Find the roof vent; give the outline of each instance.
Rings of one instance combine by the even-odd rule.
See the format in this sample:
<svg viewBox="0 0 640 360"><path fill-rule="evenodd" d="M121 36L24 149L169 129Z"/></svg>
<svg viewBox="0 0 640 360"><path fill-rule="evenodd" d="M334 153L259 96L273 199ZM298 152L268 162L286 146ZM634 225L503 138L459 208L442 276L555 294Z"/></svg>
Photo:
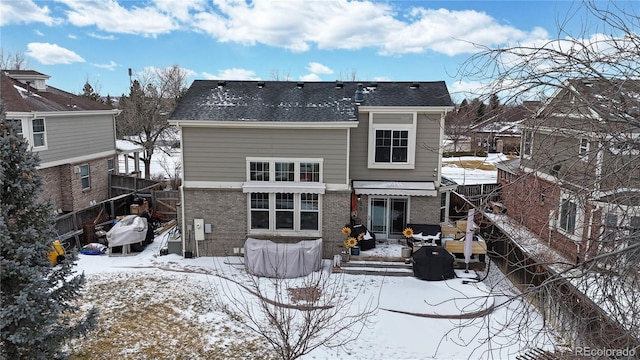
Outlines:
<svg viewBox="0 0 640 360"><path fill-rule="evenodd" d="M298 89L302 89L304 87L304 83L302 82L298 82L296 86Z"/></svg>
<svg viewBox="0 0 640 360"><path fill-rule="evenodd" d="M258 82L257 85L257 87L261 89L262 88L265 86L265 82Z"/></svg>
<svg viewBox="0 0 640 360"><path fill-rule="evenodd" d="M355 92L355 102L358 103L362 103L364 100L363 88L363 84L361 83L359 83Z"/></svg>
<svg viewBox="0 0 640 360"><path fill-rule="evenodd" d="M342 82L337 81L335 85L335 88L338 89L342 89L344 87L344 83Z"/></svg>
<svg viewBox="0 0 640 360"><path fill-rule="evenodd" d="M218 81L217 85L219 89L220 88L224 87L226 86L226 82L224 81Z"/></svg>
<svg viewBox="0 0 640 360"><path fill-rule="evenodd" d="M420 84L418 83L412 83L410 87L412 89L416 89L420 87Z"/></svg>

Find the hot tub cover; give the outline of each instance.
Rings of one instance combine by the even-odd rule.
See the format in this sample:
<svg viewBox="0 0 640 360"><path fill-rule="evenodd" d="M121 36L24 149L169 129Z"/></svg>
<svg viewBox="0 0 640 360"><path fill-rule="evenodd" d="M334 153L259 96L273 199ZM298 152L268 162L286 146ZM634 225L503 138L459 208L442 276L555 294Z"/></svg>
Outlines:
<svg viewBox="0 0 640 360"><path fill-rule="evenodd" d="M294 243L278 243L268 240L261 240L252 238L248 238L245 242L244 247L244 258L246 271L257 276L280 278L292 278L304 276L321 269L322 265L322 238L314 240L307 240Z"/></svg>

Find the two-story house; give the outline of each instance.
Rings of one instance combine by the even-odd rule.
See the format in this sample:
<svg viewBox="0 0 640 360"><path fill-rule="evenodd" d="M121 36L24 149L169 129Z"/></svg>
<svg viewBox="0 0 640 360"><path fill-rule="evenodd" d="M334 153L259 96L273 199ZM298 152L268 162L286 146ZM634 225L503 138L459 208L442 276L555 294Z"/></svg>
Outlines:
<svg viewBox="0 0 640 360"><path fill-rule="evenodd" d="M580 79L566 82L536 114L524 122L520 158L498 165L498 178L503 187L502 199L511 217L516 219L571 260L580 261L599 253L618 249L638 240L640 225L640 109L637 98L640 94L640 82L633 80Z"/></svg>
<svg viewBox="0 0 640 360"><path fill-rule="evenodd" d="M339 252L344 239L341 228L354 219L359 219L374 232L378 240L399 238L406 223L439 223L441 211L440 165L444 115L453 108L445 82L381 82L373 84L351 82L199 81L193 83L168 120L179 128L181 135L183 172L182 199L183 251L221 255L238 252L248 237L286 242L322 238L325 257Z"/></svg>
<svg viewBox="0 0 640 360"><path fill-rule="evenodd" d="M42 200L50 200L55 210L65 212L77 210L89 206L94 201L98 202L109 197L109 173L116 172L115 117L120 111L101 103L47 85L49 76L32 70L0 70L0 99L6 113L6 119L16 124L34 152L39 156L40 164L38 168L43 180Z"/></svg>

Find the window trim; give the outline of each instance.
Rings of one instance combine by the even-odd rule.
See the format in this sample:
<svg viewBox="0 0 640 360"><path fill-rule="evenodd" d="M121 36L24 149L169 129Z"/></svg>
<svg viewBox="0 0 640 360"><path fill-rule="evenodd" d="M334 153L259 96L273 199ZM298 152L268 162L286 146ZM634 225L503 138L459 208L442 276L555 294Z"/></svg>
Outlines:
<svg viewBox="0 0 640 360"><path fill-rule="evenodd" d="M382 113L370 112L369 115L368 152L368 168L373 169L415 169L415 160L417 141L417 112L405 112L383 113L386 115L393 114L402 115L412 115L412 122L408 124L374 123L374 115ZM407 162L400 163L386 162L375 162L376 136L377 130L408 131Z"/></svg>
<svg viewBox="0 0 640 360"><path fill-rule="evenodd" d="M114 158L111 158L107 159L107 173L110 174L116 174L115 169L115 160Z"/></svg>
<svg viewBox="0 0 640 360"><path fill-rule="evenodd" d="M314 184L318 183L322 184L324 182L323 165L323 158L300 158L254 157L246 157L246 176L247 182L261 183L284 184L300 183L305 184ZM313 181L300 181L300 163L308 164L309 163L317 163L319 168L319 177L317 182ZM276 181L276 163L294 163L294 181ZM268 163L269 165L269 170L268 180L251 180L251 162Z"/></svg>
<svg viewBox="0 0 640 360"><path fill-rule="evenodd" d="M561 234L567 237L573 241L581 241L583 236L585 221L584 205L583 200L571 192L563 191L560 196L557 211L557 217L555 229ZM568 231L563 228L562 217L562 205L565 200L569 201L574 204L576 209L575 214L575 218L573 231Z"/></svg>

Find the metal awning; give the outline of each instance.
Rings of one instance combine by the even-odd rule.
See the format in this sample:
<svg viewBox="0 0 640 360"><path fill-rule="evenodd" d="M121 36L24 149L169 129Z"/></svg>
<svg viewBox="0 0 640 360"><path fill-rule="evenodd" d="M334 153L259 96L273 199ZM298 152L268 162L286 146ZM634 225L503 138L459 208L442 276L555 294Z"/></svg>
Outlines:
<svg viewBox="0 0 640 360"><path fill-rule="evenodd" d="M289 182L244 182L242 186L243 193L301 193L324 194L327 186L323 183L305 182L296 183Z"/></svg>
<svg viewBox="0 0 640 360"><path fill-rule="evenodd" d="M353 181L353 185L356 195L388 195L411 196L437 196L438 192L436 191L434 182L417 182L395 181Z"/></svg>

